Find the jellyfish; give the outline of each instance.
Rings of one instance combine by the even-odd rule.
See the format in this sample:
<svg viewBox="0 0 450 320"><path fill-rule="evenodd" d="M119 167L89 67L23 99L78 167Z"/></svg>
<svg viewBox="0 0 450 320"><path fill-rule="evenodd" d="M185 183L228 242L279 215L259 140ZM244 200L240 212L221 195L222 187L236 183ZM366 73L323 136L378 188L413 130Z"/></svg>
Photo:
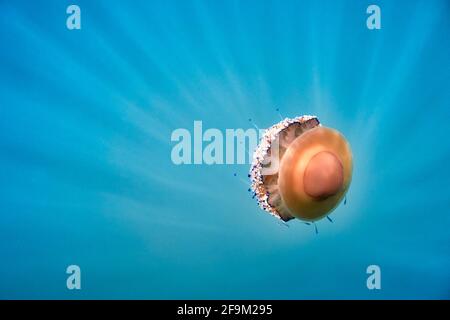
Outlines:
<svg viewBox="0 0 450 320"><path fill-rule="evenodd" d="M297 218L309 224L328 216L344 198L352 179L352 154L349 144L341 133L334 129L322 126L316 116L306 116L287 118L267 129L254 153L249 175L251 182L251 188L261 208L285 222Z"/></svg>

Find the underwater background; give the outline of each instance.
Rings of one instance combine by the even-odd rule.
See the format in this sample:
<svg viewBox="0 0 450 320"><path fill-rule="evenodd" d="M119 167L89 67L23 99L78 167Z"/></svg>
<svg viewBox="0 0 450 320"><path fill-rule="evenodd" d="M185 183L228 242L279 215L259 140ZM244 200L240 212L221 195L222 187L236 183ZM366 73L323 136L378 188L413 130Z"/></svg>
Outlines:
<svg viewBox="0 0 450 320"><path fill-rule="evenodd" d="M446 1L258 1L254 0L178 1L74 1L81 9L82 30L67 30L66 25L68 1L0 1L0 299L84 299L450 299L450 124L450 3ZM285 226L259 208L247 189L249 164L221 165L173 165L171 132L178 128L193 129L194 120L201 120L205 128L267 128L280 120L277 108L283 117L316 114L323 125L340 130L351 144L354 160L353 180L346 200L330 216L334 222L323 219L316 224L319 232L295 219ZM82 290L66 289L66 267L72 264L80 265ZM371 3L381 7L381 30L368 30L366 9ZM368 290L366 268L373 263L381 268L381 290Z"/></svg>

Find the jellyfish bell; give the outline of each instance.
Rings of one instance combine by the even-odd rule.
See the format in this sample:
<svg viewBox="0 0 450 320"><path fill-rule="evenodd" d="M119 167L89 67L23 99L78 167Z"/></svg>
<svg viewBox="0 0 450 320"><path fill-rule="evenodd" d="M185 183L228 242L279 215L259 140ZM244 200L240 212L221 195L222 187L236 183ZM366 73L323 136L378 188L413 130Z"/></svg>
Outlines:
<svg viewBox="0 0 450 320"><path fill-rule="evenodd" d="M352 156L349 144L341 133L331 128L323 127L315 116L304 116L291 119L285 119L268 129L263 136L260 143L255 151L250 173L252 188L261 208L284 221L288 221L295 218L306 221L316 221L328 215L343 199L349 187L352 176Z"/></svg>
<svg viewBox="0 0 450 320"><path fill-rule="evenodd" d="M280 162L280 166L278 182L279 190L283 200L283 204L292 216L304 220L314 221L322 218L335 208L344 197L351 182L352 166L352 158L350 148L344 137L337 130L319 126L306 132L293 141L285 153L283 158Z"/></svg>

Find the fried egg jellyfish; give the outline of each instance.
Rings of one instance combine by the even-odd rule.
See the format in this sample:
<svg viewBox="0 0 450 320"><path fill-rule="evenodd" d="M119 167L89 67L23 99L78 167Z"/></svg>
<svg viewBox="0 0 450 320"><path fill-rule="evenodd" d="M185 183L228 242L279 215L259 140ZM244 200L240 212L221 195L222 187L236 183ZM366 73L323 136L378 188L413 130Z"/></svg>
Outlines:
<svg viewBox="0 0 450 320"><path fill-rule="evenodd" d="M352 156L349 144L341 133L333 129L322 126L316 116L302 116L291 119L287 118L269 128L264 134L254 153L249 175L251 182L251 188L261 208L285 222L296 218L308 223L316 221L328 216L344 198L351 182L352 174Z"/></svg>

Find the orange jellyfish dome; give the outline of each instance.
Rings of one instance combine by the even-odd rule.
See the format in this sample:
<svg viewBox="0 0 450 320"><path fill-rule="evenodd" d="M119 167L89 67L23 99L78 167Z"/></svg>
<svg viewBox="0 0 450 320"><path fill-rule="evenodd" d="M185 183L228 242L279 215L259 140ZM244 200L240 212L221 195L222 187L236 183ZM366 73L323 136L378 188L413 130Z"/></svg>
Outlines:
<svg viewBox="0 0 450 320"><path fill-rule="evenodd" d="M295 218L307 221L319 220L327 215L338 205L345 195L351 182L352 172L352 157L349 145L345 138L338 131L321 126L317 118L312 116L305 116L292 119L286 119L268 129L255 152L250 174L253 190L261 207L273 215L285 221Z"/></svg>

